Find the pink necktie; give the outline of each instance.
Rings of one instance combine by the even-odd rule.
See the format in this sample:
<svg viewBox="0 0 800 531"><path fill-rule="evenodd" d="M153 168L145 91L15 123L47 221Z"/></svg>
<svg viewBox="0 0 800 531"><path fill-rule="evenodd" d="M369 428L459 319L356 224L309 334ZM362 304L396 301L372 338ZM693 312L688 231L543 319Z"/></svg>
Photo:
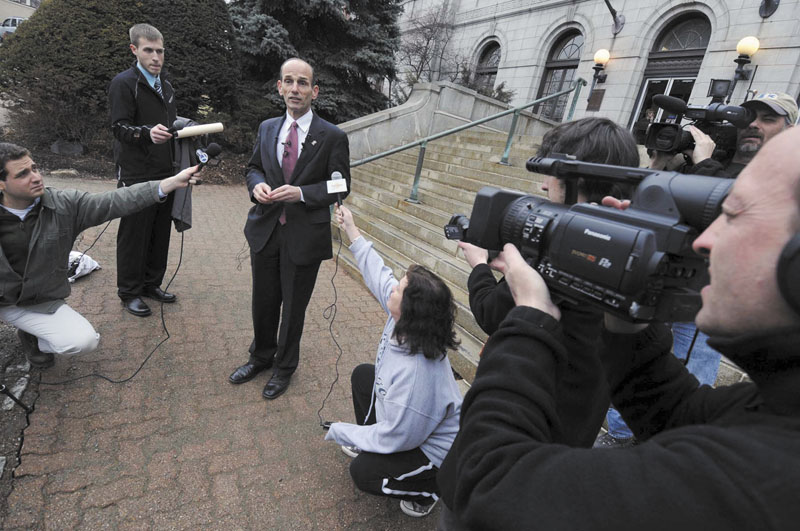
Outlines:
<svg viewBox="0 0 800 531"><path fill-rule="evenodd" d="M292 122L284 145L282 169L285 183L289 183L298 158L298 145L297 122ZM283 225L286 222L285 207L278 221Z"/></svg>

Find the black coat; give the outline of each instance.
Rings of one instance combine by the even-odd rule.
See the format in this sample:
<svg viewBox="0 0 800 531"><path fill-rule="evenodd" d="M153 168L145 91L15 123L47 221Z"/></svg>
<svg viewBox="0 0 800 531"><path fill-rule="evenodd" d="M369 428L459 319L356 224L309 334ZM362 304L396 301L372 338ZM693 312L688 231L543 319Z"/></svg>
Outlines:
<svg viewBox="0 0 800 531"><path fill-rule="evenodd" d="M551 427L557 419L555 394L566 353L558 338L560 326L552 317L530 307L514 308L487 344L474 381L462 404L461 431L440 470L442 497L467 529L627 530L667 530L796 529L800 516L797 487L800 482L800 368L800 331L794 329L722 344L713 341L709 343L747 371L753 381L715 389L701 385L670 352L671 336L668 326L656 323L636 335L605 334L603 359L614 402L637 437L644 442L629 449L578 449L555 443Z"/></svg>
<svg viewBox="0 0 800 531"><path fill-rule="evenodd" d="M160 179L175 174L172 150L172 141L161 144L153 144L150 135L150 129L158 123L171 128L176 118L176 101L172 85L161 75L163 99L150 85L135 63L132 67L115 76L109 87L109 96L112 130L115 138L114 149L114 159L117 166L117 177L128 184L139 181Z"/></svg>

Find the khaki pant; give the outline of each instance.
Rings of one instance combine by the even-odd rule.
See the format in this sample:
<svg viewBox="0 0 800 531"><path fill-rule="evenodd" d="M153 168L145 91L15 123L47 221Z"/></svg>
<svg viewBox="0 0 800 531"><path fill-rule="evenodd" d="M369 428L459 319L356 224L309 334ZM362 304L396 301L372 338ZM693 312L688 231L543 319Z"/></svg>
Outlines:
<svg viewBox="0 0 800 531"><path fill-rule="evenodd" d="M94 351L97 348L100 336L85 318L65 303L53 314L35 312L16 306L0 306L0 320L37 337L39 349L43 352L65 355L72 355Z"/></svg>

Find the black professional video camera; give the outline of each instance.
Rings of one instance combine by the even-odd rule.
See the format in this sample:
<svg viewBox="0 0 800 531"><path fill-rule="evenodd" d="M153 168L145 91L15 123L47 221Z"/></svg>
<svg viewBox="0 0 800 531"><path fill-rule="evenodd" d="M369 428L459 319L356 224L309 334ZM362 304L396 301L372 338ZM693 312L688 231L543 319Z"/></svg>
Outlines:
<svg viewBox="0 0 800 531"><path fill-rule="evenodd" d="M561 158L534 158L526 163L527 170L567 179L581 178L639 184L634 193L631 207L624 211L585 203L570 206L550 202L543 198L486 186L477 193L471 218L455 214L445 228L445 237L464 241L492 251L500 251L505 243L514 243L528 263L539 271L553 294L579 304L588 303L631 321L660 321L671 322L692 321L701 305L699 289L708 283L707 262L692 251L691 243L717 216L734 180L645 169L589 163Z"/></svg>
<svg viewBox="0 0 800 531"><path fill-rule="evenodd" d="M663 95L657 95L652 98L655 105L677 115L676 123L658 122L653 123L648 127L645 140L645 147L658 151L675 153L694 148L695 142L690 132L683 129L680 123L682 116L694 120L693 125L711 137L716 145L716 149L724 152L721 157L729 156L736 149L737 135L737 128L744 128L754 120L756 116L753 110L738 106L725 105L721 103L712 103L706 107L698 106L689 106L681 99Z"/></svg>

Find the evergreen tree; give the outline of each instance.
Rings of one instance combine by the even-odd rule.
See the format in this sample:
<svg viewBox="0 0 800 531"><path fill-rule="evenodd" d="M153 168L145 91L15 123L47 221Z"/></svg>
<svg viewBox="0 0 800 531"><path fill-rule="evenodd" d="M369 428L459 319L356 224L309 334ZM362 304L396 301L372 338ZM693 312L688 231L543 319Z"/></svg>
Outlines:
<svg viewBox="0 0 800 531"><path fill-rule="evenodd" d="M135 59L129 50L128 30L134 23L150 23L159 29L165 37L166 59L165 74L176 88L179 114L195 119L210 109L228 111L235 105L238 68L235 61L233 32L224 0L175 0L168 2L149 0L46 0L30 18L0 49L0 87L6 100L12 102L12 125L17 135L16 140L30 146L45 145L57 139L74 140L109 152L111 145L107 88L113 76L132 65Z"/></svg>
<svg viewBox="0 0 800 531"><path fill-rule="evenodd" d="M259 119L282 112L283 104L275 87L281 62L296 55L313 65L321 93L314 107L319 114L335 124L374 112L385 107L388 100L373 86L385 77L393 78L395 73L394 56L399 36L397 21L401 9L399 0L303 0L279 3L269 0L234 0L230 6L231 18L235 27L251 107L248 114Z"/></svg>

